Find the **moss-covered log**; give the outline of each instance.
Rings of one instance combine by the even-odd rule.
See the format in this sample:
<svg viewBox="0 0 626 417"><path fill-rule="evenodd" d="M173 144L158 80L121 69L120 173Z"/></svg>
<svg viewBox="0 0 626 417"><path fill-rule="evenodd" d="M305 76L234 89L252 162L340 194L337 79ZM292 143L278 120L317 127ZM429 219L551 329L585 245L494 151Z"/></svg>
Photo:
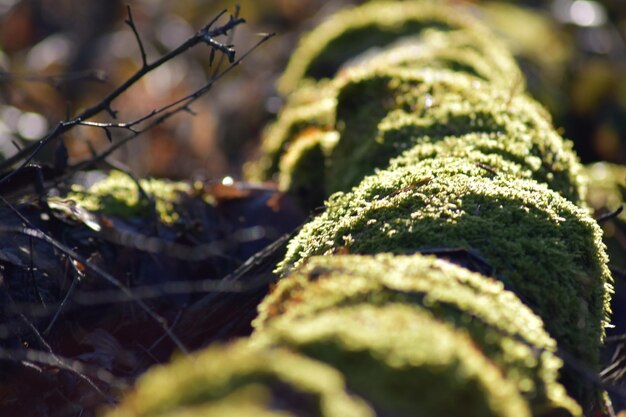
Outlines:
<svg viewBox="0 0 626 417"><path fill-rule="evenodd" d="M493 416L524 416L530 413L514 382L503 378L501 371L478 350L465 332L458 332L425 312L408 305L390 303L381 307L369 302L358 305L325 309L297 320L279 321L263 333L269 346L285 345L305 355L329 364L341 371L350 390L368 401L378 416L432 416L436 415Z"/></svg>
<svg viewBox="0 0 626 417"><path fill-rule="evenodd" d="M535 416L562 408L576 415L578 408L556 381L561 363L553 354L556 344L543 328L541 320L509 291L505 291L502 283L433 257L377 255L373 256L338 255L312 258L295 273L282 280L262 304L255 324L260 334L264 333L267 325L280 317L280 336L292 328L299 329L301 319L317 316L319 312L357 306L365 304L383 307L400 304L412 308L417 316L428 312L435 319L452 325L463 333L467 332L505 376L529 402ZM387 330L393 334L404 332L402 324L394 324Z"/></svg>
<svg viewBox="0 0 626 417"><path fill-rule="evenodd" d="M543 318L549 318L545 325L563 348L589 363L596 364L598 347L607 321L609 276L599 228L587 212L535 181L519 179L506 174L506 162L485 169L480 162L462 158L445 158L441 157L383 171L377 175L368 177L350 193L334 195L325 212L303 228L302 232L291 241L287 255L280 267L282 272L313 255L330 255L337 253L373 254L387 252L403 254L440 248L460 248L478 253L489 265L488 274L499 277Z"/></svg>
<svg viewBox="0 0 626 417"><path fill-rule="evenodd" d="M326 199L326 211L308 223L290 243L286 257L275 270L283 278L261 306L253 339L234 348L211 348L194 361L187 359L147 375L115 415L188 415L190 401L194 407L255 407L269 413L303 416L330 416L318 389L284 377L302 356L339 371L329 388L355 416L580 416L603 411L600 391L563 366L561 352L597 371L598 352L609 317L611 282L601 231L585 206L586 180L572 146L555 131L547 112L523 93L524 83L510 54L479 24L460 10L428 2L374 2L336 15L305 38L279 84L288 102L277 122L267 129L262 158L246 168L252 177L264 180L276 175L284 189L297 195L305 207L313 208ZM233 378L229 349L271 360L278 350L291 359L269 368L262 359ZM248 383L264 393L251 400L237 400ZM289 401L305 395L315 407L304 410ZM212 363L212 368L198 377L198 364ZM294 372L307 380L309 364ZM193 399L180 386L195 387ZM274 390L280 373L282 390ZM257 377L270 369L272 378ZM152 400L155 408L143 407Z"/></svg>

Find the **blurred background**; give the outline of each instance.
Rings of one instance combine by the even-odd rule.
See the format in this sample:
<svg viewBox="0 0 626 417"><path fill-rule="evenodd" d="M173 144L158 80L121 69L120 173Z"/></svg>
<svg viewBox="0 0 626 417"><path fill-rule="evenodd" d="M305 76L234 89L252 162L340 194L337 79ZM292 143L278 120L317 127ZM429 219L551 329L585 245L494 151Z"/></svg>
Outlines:
<svg viewBox="0 0 626 417"><path fill-rule="evenodd" d="M97 102L140 67L141 61L138 46L129 27L125 24L127 3L119 0L0 0L0 159L9 157L27 142L39 139L58 122ZM526 74L531 93L548 107L565 136L573 140L584 162L603 160L626 164L626 0L589 1L585 0L470 1L476 13L509 42ZM180 114L136 139L116 153L116 157L136 174L177 179L191 178L240 177L242 162L254 157L264 125L279 111L282 101L274 89L274 83L283 68L300 34L336 10L359 1L285 0L241 0L241 15L249 22L237 28L233 41L238 53L242 54L260 39L259 33L275 31L278 35L252 54L243 64L217 83L210 93L191 106L196 115ZM135 0L129 2L150 61L181 44L221 10L235 11L235 1L221 0ZM210 49L202 45L157 69L113 103L120 122L133 120L196 89L208 80L216 69L219 58L209 67ZM102 129L79 127L63 137L72 163L89 158L93 150L104 150L110 145ZM40 159L51 160L55 149L46 149ZM114 141L129 132L114 132ZM95 121L110 121L108 114Z"/></svg>

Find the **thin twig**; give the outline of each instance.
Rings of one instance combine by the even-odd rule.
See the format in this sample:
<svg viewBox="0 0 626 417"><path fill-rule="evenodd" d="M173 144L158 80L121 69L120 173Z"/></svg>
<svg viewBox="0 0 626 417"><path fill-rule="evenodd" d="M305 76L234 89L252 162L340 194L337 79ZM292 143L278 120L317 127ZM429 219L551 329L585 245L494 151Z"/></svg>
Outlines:
<svg viewBox="0 0 626 417"><path fill-rule="evenodd" d="M626 341L626 333L622 334L607 337L605 341L607 343L612 343Z"/></svg>
<svg viewBox="0 0 626 417"><path fill-rule="evenodd" d="M33 240L29 238L29 261L28 272L30 277L34 292L36 298L44 308L46 308L46 304L42 296L38 286L36 277L35 272L36 269L34 265L34 255Z"/></svg>
<svg viewBox="0 0 626 417"><path fill-rule="evenodd" d="M51 330L64 309L67 302L74 292L78 284L84 276L82 272L78 269L73 260L69 259L67 260L71 267L74 272L72 281L69 288L66 293L63 299L59 305L53 317L46 328L43 332L43 334L48 334Z"/></svg>
<svg viewBox="0 0 626 417"><path fill-rule="evenodd" d="M231 256L224 255L224 249L228 249L228 245L236 245L246 241L251 241L258 240L267 236L266 230L258 225L241 230L232 235L227 239L196 245L188 245L170 241L154 236L120 230L112 227L103 228L98 232L98 236L108 241L124 247L136 249L146 253L159 254L167 254L168 257L189 261L202 261L212 257L230 260L236 260Z"/></svg>
<svg viewBox="0 0 626 417"><path fill-rule="evenodd" d="M600 223L610 220L617 217L618 216L622 213L624 209L624 205L620 205L617 209L611 212L598 216L596 219L597 222Z"/></svg>
<svg viewBox="0 0 626 417"><path fill-rule="evenodd" d="M301 225L290 233L284 234L275 241L249 258L240 266L237 269L221 279L219 284L226 287L237 283L240 279L253 271L262 270L265 264L275 265L276 260L275 258L277 254L282 255L288 241L301 229ZM204 310L213 303L216 297L219 297L219 293L215 292L206 295L194 303L186 310L182 321L183 323L193 321L197 313ZM269 274L270 279L276 279L275 275ZM273 269L273 266L268 269Z"/></svg>
<svg viewBox="0 0 626 417"><path fill-rule="evenodd" d="M195 281L172 281L161 284L132 287L134 298L143 300L167 297L174 295L204 294L211 293L221 297L225 294L244 294L256 291L275 281L276 276L270 273L266 274L261 274L256 277L245 282L224 282L218 279L210 279ZM96 291L76 291L74 299L78 304L89 305L124 303L132 300L117 290L100 290Z"/></svg>
<svg viewBox="0 0 626 417"><path fill-rule="evenodd" d="M0 83L15 82L19 82L23 81L30 82L36 82L48 84L57 87L63 84L84 81L91 81L103 83L107 81L107 77L105 72L101 70L88 70L84 71L81 71L62 74L40 75L42 74L19 74L2 71L0 71Z"/></svg>
<svg viewBox="0 0 626 417"><path fill-rule="evenodd" d="M113 385L118 388L127 388L127 384L106 370L101 368L89 366L79 361L61 357L57 355L31 349L25 350L11 350L0 347L0 358L12 361L21 361L24 366L32 366L32 363L36 363L63 369L79 375L88 370L99 379L105 383ZM113 402L107 394L103 394L106 399Z"/></svg>
<svg viewBox="0 0 626 417"><path fill-rule="evenodd" d="M225 54L221 54L219 59L211 77L214 78L219 72L223 63ZM234 29L230 32L227 39L227 44L232 44L236 30L236 28L232 28ZM240 9L240 5L236 3L234 17L239 19ZM213 49L210 56L209 65L210 66L212 65L215 54Z"/></svg>
<svg viewBox="0 0 626 417"><path fill-rule="evenodd" d="M31 330L41 345L46 349L52 360L52 365L71 371L86 382L104 399L112 405L115 401L109 396L104 393L90 377L86 375L80 370L68 365L65 361L55 354L51 347L43 337L34 324L22 313L17 313L21 319ZM8 298L13 305L11 296Z"/></svg>
<svg viewBox="0 0 626 417"><path fill-rule="evenodd" d="M264 34L262 38L251 48L238 59L232 63L227 69L215 75L200 88L192 93L182 97L157 109L154 109L150 112L136 119L129 122L117 123L106 123L83 121L77 122L79 125L104 129L109 129L113 128L129 130L137 135L141 134L153 126L153 124L144 129L138 130L134 129L134 127L154 117L165 113L171 109L175 109L176 113L182 111L191 111L188 106L194 101L207 92L212 86L216 82L231 71L235 67L237 66L256 49L276 34L271 33L269 34ZM163 118L159 123L165 120Z"/></svg>
<svg viewBox="0 0 626 417"><path fill-rule="evenodd" d="M148 67L147 57L144 46L139 33L136 27L132 13L131 6L127 4L127 12L128 18L124 21L132 30L139 48L141 56L142 62L142 68Z"/></svg>
<svg viewBox="0 0 626 417"><path fill-rule="evenodd" d="M27 224L32 227L12 227L0 226L0 232L14 233L21 234L46 242L70 258L79 262L94 273L119 289L123 294L136 303L156 322L182 352L187 354L188 350L176 335L170 329L165 319L156 313L142 300L135 297L131 289L126 286L115 277L98 267L94 265L74 251L52 237L47 235L37 228L33 227L31 223L27 221ZM4 203L13 211L23 217L19 211L6 200L0 196Z"/></svg>
<svg viewBox="0 0 626 417"><path fill-rule="evenodd" d="M161 335L160 337L156 339L148 349L149 353L150 352L156 348L166 337L166 335ZM171 328L174 329L178 323L183 312L182 308L181 310L178 311L176 316L172 323Z"/></svg>
<svg viewBox="0 0 626 417"><path fill-rule="evenodd" d="M127 296L141 307L168 335L175 344L184 354L189 353L187 349L177 336L171 331L165 319L156 313L144 302L134 296L133 291L116 278L100 268L94 265L78 254L55 239L36 229L28 228L22 228L0 227L0 231L5 232L20 233L44 241L71 258L79 262L94 273L119 289Z"/></svg>

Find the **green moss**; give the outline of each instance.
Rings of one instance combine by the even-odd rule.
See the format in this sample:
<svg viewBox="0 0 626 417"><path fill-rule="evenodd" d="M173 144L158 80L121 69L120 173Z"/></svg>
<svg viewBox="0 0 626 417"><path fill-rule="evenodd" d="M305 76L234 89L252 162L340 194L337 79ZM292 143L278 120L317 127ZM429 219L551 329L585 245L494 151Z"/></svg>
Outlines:
<svg viewBox="0 0 626 417"><path fill-rule="evenodd" d="M290 267L313 255L329 255L341 250L357 254L373 254L382 252L409 253L430 248L462 248L475 251L487 261L497 275L545 320L547 328L564 349L591 364L597 364L597 350L608 321L611 281L599 227L587 213L562 197L533 181L522 180L487 170L468 160L450 157L426 160L414 165L381 172L377 175L368 177L349 194L336 194L329 202L327 211L303 227L302 231L290 242L287 255L277 271L284 272Z"/></svg>
<svg viewBox="0 0 626 417"><path fill-rule="evenodd" d="M334 127L334 122L336 101L333 95L325 96L313 103L309 103L307 98L301 97L302 103L285 108L276 122L268 127L263 136L261 155L258 161L250 164L246 167L246 175L251 181L268 180L279 170L280 159L289 147L298 137L307 135L314 131L331 131Z"/></svg>
<svg viewBox="0 0 626 417"><path fill-rule="evenodd" d="M306 355L327 363L341 371L351 392L368 399L379 415L410 416L528 416L529 412L525 402L520 396L512 383L503 378L499 370L483 356L466 335L434 319L426 312L404 305L389 304L384 307L361 305L321 311L313 317L303 317L296 320L276 320L257 337L264 343L286 345Z"/></svg>
<svg viewBox="0 0 626 417"><path fill-rule="evenodd" d="M343 379L337 371L323 364L300 356L282 349L257 349L244 341L225 346L213 346L196 355L179 359L166 366L153 368L141 377L135 389L122 402L118 408L109 413L106 417L139 417L158 416L179 417L197 415L245 416L258 411L260 416L292 416L373 417L373 413L363 401L346 393Z"/></svg>
<svg viewBox="0 0 626 417"><path fill-rule="evenodd" d="M360 182L364 176L373 173L375 168L386 168L390 159L420 143L437 140L449 136L461 136L470 133L499 134L499 139L483 151L503 153L515 149L515 160L529 162L538 180L547 183L568 198L578 203L583 201L585 187L580 174L581 168L570 143L561 139L551 126L549 117L539 105L522 95L514 95L473 78L447 71L424 71L390 69L356 74L340 89L337 107L337 122L341 137L330 158L328 191L346 191Z"/></svg>
<svg viewBox="0 0 626 417"><path fill-rule="evenodd" d="M583 198L587 191L586 177L581 173L581 166L571 150L571 143L559 141L558 136L547 133L547 140L542 144L533 142L534 135L528 134L517 135L512 132L475 132L457 136L422 136L419 143L391 162L391 167L399 167L406 166L424 159L443 157L466 157L470 161L479 163L520 179L532 179L539 183L545 184L552 190L580 206L586 206ZM400 135L408 132L389 130L380 134ZM544 162L543 157L552 162Z"/></svg>
<svg viewBox="0 0 626 417"><path fill-rule="evenodd" d="M577 159L569 142L562 140L552 127L549 115L536 103L519 93L523 88L522 79L512 59L501 45L491 39L485 30L466 16L450 18L448 8L429 3L411 4L378 3L345 11L309 35L314 41L305 41L293 59L292 67L302 69L305 61L298 55L315 50L322 56L326 56L325 41L329 50L347 41L348 49L341 56L353 58L348 67L339 73L335 79L318 82L306 77L290 97L284 113L265 136L261 160L254 165L252 179L267 179L278 170L280 159L289 145L312 126L327 131L338 130L341 137L326 164L326 184L315 181L317 194L348 190L359 183L364 176L388 165L389 160L424 139L436 140L440 137L473 133L500 133L504 135L503 146L516 142L519 156L526 151L537 167L532 178L548 183L551 187L578 204L583 204L585 189ZM380 29L390 40L382 48L354 59L353 49L359 49L360 41L353 39L353 23L355 28L368 27L376 37ZM417 26L405 33L399 22L414 22ZM403 125L397 125L398 113L403 113ZM288 175L302 185L306 179ZM526 145L525 150L519 146L520 142ZM289 79L290 69L284 76Z"/></svg>
<svg viewBox="0 0 626 417"><path fill-rule="evenodd" d="M336 145L326 147L330 157L325 159L326 181L325 185L316 175L308 187L328 196L335 191L347 191L376 169L387 167L391 159L407 150L407 155L398 164L410 163L423 152L419 149L411 151L416 145L456 136L466 136L471 133L490 134L494 139L488 144L466 144L480 149L485 154L495 153L523 165L524 174L546 184L577 204L583 204L585 187L580 165L569 141L564 141L552 128L550 118L540 106L527 97L494 87L473 77L444 70L384 69L380 68L372 69L355 68L342 74L335 82L336 100L326 99L314 107L298 106L286 111L266 137L264 166L266 178L276 170L290 143L296 141L300 135L307 136L319 129L325 132L333 132L335 127L341 136ZM282 175L304 186L312 177L301 170L302 178L285 170L291 163L283 164ZM320 108L324 109L324 117L337 121L322 127L315 127Z"/></svg>
<svg viewBox="0 0 626 417"><path fill-rule="evenodd" d="M511 69L514 65L507 51L499 43L487 38L482 31L466 30L447 32L432 29L428 29L418 36L409 36L401 39L374 54L366 54L362 57L355 60L352 66L356 64L370 68L388 68L393 67L400 68L405 67L417 69L446 69L475 76L508 89L512 88L511 81L511 71L501 72L503 67ZM517 93L523 89L523 81L520 74L520 79L515 89ZM494 61L508 61L499 65L494 65Z"/></svg>
<svg viewBox="0 0 626 417"><path fill-rule="evenodd" d="M513 382L532 407L534 415L541 415L557 409L566 410L572 416L581 415L581 411L574 401L567 396L562 386L556 382L561 362L552 353L557 345L543 329L543 322L511 292L505 291L502 283L433 257L380 255L374 256L339 256L309 258L303 266L280 281L275 289L262 303L254 326L261 332L279 316L292 320L316 315L325 310L342 308L363 304L382 306L395 303L402 303L429 310L436 318L452 324L460 330L468 332L473 340L500 369L507 379Z"/></svg>
<svg viewBox="0 0 626 417"><path fill-rule="evenodd" d="M331 194L327 211L306 225L289 244L287 255L276 271L284 278L262 305L253 340L232 346L210 348L200 355L148 373L114 416L167 415L277 415L510 416L581 415L581 410L564 391L557 378L570 382L570 392L587 410L598 403L595 388L584 387L578 376L559 375L561 363L555 356L556 347L592 367L598 365L598 349L608 322L611 281L600 229L584 208L585 182L571 144L557 135L545 110L523 94L524 83L510 54L467 15L433 2L378 2L338 13L310 34L294 54L280 85L282 93L291 93L279 120L265 132L262 158L247 169L252 178L266 180L280 171L280 187L297 195L306 207ZM448 258L459 265L415 254L422 251ZM134 206L122 198L123 211ZM364 398L374 411L348 392Z"/></svg>
<svg viewBox="0 0 626 417"><path fill-rule="evenodd" d="M289 148L280 160L279 188L292 194L296 199L301 207L309 210L319 206L325 198L324 188L319 186L325 182L326 160L328 150L337 142L337 133L313 130L297 139Z"/></svg>
<svg viewBox="0 0 626 417"><path fill-rule="evenodd" d="M154 416L163 417L222 417L226 416L249 417L297 417L299 416L285 410L271 410L270 403L271 399L266 389L261 386L252 386L237 390L218 401L214 401L208 404L186 405L162 412L143 414L137 414L137 410L132 410L128 407L117 410L107 416L114 417Z"/></svg>
<svg viewBox="0 0 626 417"><path fill-rule="evenodd" d="M461 31L471 31L487 40L490 35L474 20L458 9L453 12L447 7L439 5L435 2L377 2L339 12L323 23L302 40L301 44L294 53L284 74L279 83L279 87L284 94L293 91L300 82L307 78L319 79L334 76L336 72L347 60L373 48L386 47L401 38L409 36L415 37L430 29L448 32ZM493 67L498 68L498 72L513 79L522 79L513 60L503 48L497 46L493 49L485 48L485 56L495 55L497 59L490 60ZM490 40L491 45L497 45L497 41Z"/></svg>
<svg viewBox="0 0 626 417"><path fill-rule="evenodd" d="M538 157L528 154L526 145L522 140L518 142L503 140L503 134L498 132L494 133L485 133L479 132L456 136L443 136L435 137L427 136L420 138L421 142L391 161L392 169L408 166L423 160L444 157L466 158L468 161L480 164L487 170L492 170L497 173L524 179L533 179L540 183L546 183L549 187L563 194L570 192L572 187L559 190L559 184L554 184L551 178L544 174L544 170Z"/></svg>
<svg viewBox="0 0 626 417"><path fill-rule="evenodd" d="M106 178L96 183L87 189L74 185L71 192L63 200L73 200L78 206L91 212L98 212L123 218L138 217L149 215L152 209L152 203L141 194L134 179L121 171L112 171ZM179 197L179 193L186 193L190 191L189 184L181 182L172 182L155 179L143 179L139 180L142 189L153 202L162 223L171 224L177 221L179 216L175 208L175 204Z"/></svg>

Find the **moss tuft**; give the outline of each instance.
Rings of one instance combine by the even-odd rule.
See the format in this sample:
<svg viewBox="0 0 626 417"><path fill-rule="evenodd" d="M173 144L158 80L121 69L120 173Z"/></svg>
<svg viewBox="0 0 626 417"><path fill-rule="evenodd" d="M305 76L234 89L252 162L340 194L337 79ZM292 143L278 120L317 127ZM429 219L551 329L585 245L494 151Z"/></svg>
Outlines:
<svg viewBox="0 0 626 417"><path fill-rule="evenodd" d="M372 72L354 72L339 90L336 116L340 138L329 159L328 192L347 191L377 168L386 168L390 159L424 142L434 142L445 137L481 133L499 136L485 151L504 154L514 152L512 160L528 162L538 181L548 183L551 187L576 203L584 201L585 185L580 174L582 170L571 144L556 134L544 109L524 95L514 95L468 76L448 71L386 69ZM411 159L411 164L419 159Z"/></svg>
<svg viewBox="0 0 626 417"><path fill-rule="evenodd" d="M333 77L339 68L350 59L371 49L385 47L402 38L409 36L415 38L432 29L452 34L469 32L474 37L482 37L484 42L475 44L475 48L490 61L491 66L511 83L520 83L522 77L513 59L506 50L490 37L489 33L472 18L459 10L452 12L448 7L442 6L433 1L413 2L387 2L370 3L357 8L341 11L330 18L305 37L293 55L285 72L279 82L279 89L284 93L292 92L306 78L319 79Z"/></svg>
<svg viewBox="0 0 626 417"><path fill-rule="evenodd" d="M106 417L181 417L202 415L215 416L257 416L278 417L295 416L344 417L373 417L371 410L363 401L347 393L342 376L335 370L323 364L300 356L283 349L257 349L245 341L223 346L215 345L196 355L178 359L166 366L153 368L141 378L135 390L123 400L118 408L108 413Z"/></svg>
<svg viewBox="0 0 626 417"><path fill-rule="evenodd" d="M124 218L139 217L149 215L152 209L152 202L145 198L140 191L134 179L121 171L112 171L106 178L96 183L87 189L79 186L73 186L71 191L64 199L74 201L77 205L86 210ZM139 183L142 189L153 202L161 221L166 224L173 224L180 218L175 208L175 204L179 197L179 193L188 193L191 189L189 184L181 182L172 182L155 179L140 179Z"/></svg>
<svg viewBox="0 0 626 417"><path fill-rule="evenodd" d="M319 130L324 131L332 131L334 127L336 102L333 87L327 87L328 92L318 96L319 92L315 93L316 99L313 103L306 97L313 93L307 89L297 100L292 100L294 104L285 108L276 122L270 125L265 131L263 136L262 153L260 159L246 166L246 175L251 181L269 180L279 169L280 159L288 149L291 143L296 141L299 136L307 136L310 132Z"/></svg>
<svg viewBox="0 0 626 417"><path fill-rule="evenodd" d="M428 313L406 305L388 304L384 308L372 305L362 305L324 310L311 317L303 317L296 320L276 320L258 337L261 343L286 345L305 355L327 363L341 371L350 391L367 399L379 415L412 416L529 416L529 410L512 383L503 378L499 370L478 351L469 337L436 320Z"/></svg>
<svg viewBox="0 0 626 417"><path fill-rule="evenodd" d="M326 132L319 130L311 130L306 134L301 135L289 148L280 160L279 188L288 192L295 197L301 207L310 210L320 205L325 198L324 187L319 185L326 183L326 161L328 152L336 143L338 136L336 132Z"/></svg>
<svg viewBox="0 0 626 417"><path fill-rule="evenodd" d="M431 1L413 2L380 1L340 12L309 34L294 54L278 88L289 95L278 121L265 131L262 158L245 169L251 179L268 180L279 172L280 187L293 193L308 209L328 197L326 212L306 224L289 244L286 255L275 271L283 278L261 306L253 339L225 347L212 347L196 357L150 372L111 417L212 415L401 416L582 416L582 410L589 415L601 408L597 390L561 368L556 348L593 367L598 365L598 349L608 325L612 284L599 225L590 217L585 204L586 180L571 143L558 136L546 111L526 95L520 72L510 54L468 15ZM137 204L122 200L124 211ZM433 254L447 261L417 254Z"/></svg>

